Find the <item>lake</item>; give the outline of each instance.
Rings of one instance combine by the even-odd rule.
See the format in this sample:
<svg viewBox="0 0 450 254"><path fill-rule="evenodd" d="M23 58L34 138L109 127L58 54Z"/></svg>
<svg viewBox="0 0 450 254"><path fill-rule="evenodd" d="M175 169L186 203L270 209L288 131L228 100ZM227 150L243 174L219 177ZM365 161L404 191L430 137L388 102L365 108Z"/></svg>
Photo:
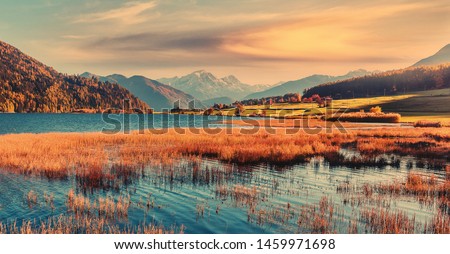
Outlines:
<svg viewBox="0 0 450 254"><path fill-rule="evenodd" d="M68 208L68 194L72 191L91 200L93 204L100 198L110 198L115 201L126 196L130 206L127 215L115 221L120 228L135 227L149 222L175 229L184 228L185 233L309 233L320 232L323 226L332 233L371 233L375 230L367 225L367 219L371 211L381 211L387 218L405 215L413 219L415 233L421 233L425 224L434 218L440 209L436 200L418 200L415 196L375 193L380 184L393 183L403 183L410 172L419 172L425 175L433 175L439 183L446 179L445 171L427 169L410 156L398 156L399 162L396 166L351 168L343 167L331 167L322 157L315 157L309 162L286 166L262 164L254 165L239 165L206 158L196 159L178 158L171 167L145 165L140 172L116 186L87 188L73 175L63 179L55 179L11 173L0 170L0 223L21 225L23 221L43 221L72 213ZM115 124L120 123L120 132L139 129L139 117L135 115L130 116L128 128L122 126L128 121L125 115L114 115L105 122L101 115L79 114L0 114L0 134L18 133L73 132L97 132L105 128L111 131ZM148 115L141 119L146 128L197 127L231 127L227 125L217 124L218 118L200 116ZM353 153L342 148L342 154ZM30 203L30 192L35 198ZM307 217L308 223L301 220Z"/></svg>
<svg viewBox="0 0 450 254"><path fill-rule="evenodd" d="M360 233L371 232L354 212L355 207L363 206L368 208L383 209L390 211L403 211L409 216L414 216L416 222L423 223L431 219L438 208L433 204L427 205L417 202L414 197L386 197L380 201L374 198L363 204L351 204L361 198L358 194L341 193L337 191L341 185L358 186L365 184L375 184L404 178L410 170L406 168L406 161L402 161L400 168L387 167L382 169L368 168L355 170L343 167L333 168L319 160L308 163L282 168L268 165L238 166L205 159L198 165L194 166L188 162L181 162L170 170L160 167L147 167L144 174L129 182L114 189L82 189L74 177L60 180L50 180L40 177L17 175L0 171L0 219L4 224L16 222L19 226L23 220L44 221L51 217L68 214L67 195L71 189L93 201L103 196L117 200L119 196L129 197L131 204L127 218L116 222L120 225L138 226L145 222L153 222L166 228L179 228L183 225L185 233L311 233L310 228L300 228L296 217L289 215L290 211L300 211L302 206L318 206L324 196L336 204L334 208L337 213L333 227L336 233L347 233L351 223L355 223ZM245 194L240 198L234 194L239 189L255 191L255 199ZM31 204L27 200L27 195L31 190L36 194L38 202ZM46 196L52 196L52 204L46 203ZM418 168L414 169L429 173L433 171ZM437 175L440 180L445 177L443 173ZM253 200L253 205L247 202L249 198Z"/></svg>
<svg viewBox="0 0 450 254"><path fill-rule="evenodd" d="M156 129L180 127L180 128L189 127L197 127L195 128L207 127L211 128L228 126L216 123L220 120L225 119L225 117L190 115L175 115L163 114L147 115L111 114L103 116L102 114L48 114L0 114L0 134L19 133L36 133L59 132L99 132L103 130L117 132L123 132L129 130L138 130L142 127L146 129Z"/></svg>

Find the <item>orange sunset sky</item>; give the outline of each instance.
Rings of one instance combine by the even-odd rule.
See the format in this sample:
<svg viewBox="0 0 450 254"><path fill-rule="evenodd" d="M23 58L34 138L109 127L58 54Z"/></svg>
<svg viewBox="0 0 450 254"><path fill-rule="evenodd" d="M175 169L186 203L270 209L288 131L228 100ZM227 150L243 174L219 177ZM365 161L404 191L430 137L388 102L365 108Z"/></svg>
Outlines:
<svg viewBox="0 0 450 254"><path fill-rule="evenodd" d="M164 77L180 76L202 68L221 76L234 74L244 82L267 84L296 79L313 74L343 74L353 69L384 70L395 69L410 66L420 59L431 55L450 42L450 0L418 1L385 0L365 1L341 0L326 1L281 0L219 1L187 0L124 1L88 0L73 1L65 0L37 0L11 1L1 2L0 15L0 39L15 46L30 55L62 72L73 74L88 71L101 75L116 73L127 75L144 75L154 79Z"/></svg>

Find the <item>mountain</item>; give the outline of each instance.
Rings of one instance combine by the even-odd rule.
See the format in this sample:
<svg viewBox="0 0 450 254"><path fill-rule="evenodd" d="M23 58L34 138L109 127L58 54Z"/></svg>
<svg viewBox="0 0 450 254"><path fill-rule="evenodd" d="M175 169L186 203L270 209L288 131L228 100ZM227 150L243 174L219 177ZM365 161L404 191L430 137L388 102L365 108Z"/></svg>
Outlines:
<svg viewBox="0 0 450 254"><path fill-rule="evenodd" d="M227 104L225 105L231 104L236 101L229 97L217 97L219 98L208 99L210 100L201 101L208 107L210 107L214 105L215 104Z"/></svg>
<svg viewBox="0 0 450 254"><path fill-rule="evenodd" d="M123 103L125 99L129 99L132 107L139 108L143 110L147 109L148 105L138 99L125 89L115 84L100 82L94 79L77 76L61 74L52 68L23 53L18 49L6 43L0 41L0 112L71 112L81 110L92 112L114 108L119 109L123 108Z"/></svg>
<svg viewBox="0 0 450 254"><path fill-rule="evenodd" d="M353 71L341 76L317 75L308 76L308 77L297 80L287 82L264 91L250 94L245 97L247 99L256 99L274 96L284 95L290 93L303 93L304 89L305 89L321 84L356 77L367 75L372 73L362 69L358 69L360 70Z"/></svg>
<svg viewBox="0 0 450 254"><path fill-rule="evenodd" d="M204 106L201 102L197 100L192 96L174 88L143 76L133 76L129 78L119 74L115 74L103 77L87 72L80 75L86 77L96 77L102 81L107 82L116 83L125 88L141 100L148 104L157 111L161 111L164 109L170 109L174 108L174 103L179 100L180 102L179 107L184 108L188 108L190 102L195 100L195 108L203 108Z"/></svg>
<svg viewBox="0 0 450 254"><path fill-rule="evenodd" d="M354 78L341 81L333 82L316 86L307 90L303 97L308 98L316 94L322 96L330 96L335 99L346 98L371 97L387 95L394 95L403 94L411 92L450 88L450 64L443 64L435 66L422 66L378 73L362 77Z"/></svg>
<svg viewBox="0 0 450 254"><path fill-rule="evenodd" d="M213 74L203 70L200 70L187 75L180 77L166 78L158 79L160 82L171 86L194 96L202 101L220 97L229 97L234 100L243 98L248 94L266 89L271 86L267 85L251 85L245 84L238 80L235 76L231 75L226 77L220 78L215 77Z"/></svg>
<svg viewBox="0 0 450 254"><path fill-rule="evenodd" d="M413 65L414 67L421 66L426 66L442 64L446 63L450 63L450 44L448 44L440 50L435 54L434 55L423 59L419 61Z"/></svg>

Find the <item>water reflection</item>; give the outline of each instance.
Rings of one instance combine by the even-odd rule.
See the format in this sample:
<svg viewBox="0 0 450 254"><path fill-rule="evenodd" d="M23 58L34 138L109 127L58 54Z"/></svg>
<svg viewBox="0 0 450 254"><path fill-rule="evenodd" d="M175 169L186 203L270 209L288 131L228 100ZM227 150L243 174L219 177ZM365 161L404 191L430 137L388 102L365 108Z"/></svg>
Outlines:
<svg viewBox="0 0 450 254"><path fill-rule="evenodd" d="M346 233L354 226L360 233L366 230L358 215L357 208L362 207L369 208L373 207L387 209L391 211L400 210L410 216L414 216L417 222L424 223L432 218L438 208L433 204L425 205L419 202L413 197L401 197L395 198L375 195L368 198L362 186L404 179L411 170L435 174L438 179L444 179L444 173L431 171L408 165L409 158L401 158L398 167L369 168L353 169L342 167L331 167L321 158L316 158L307 163L285 167L279 167L265 164L241 166L223 163L216 160L187 158L179 160L172 166L147 166L131 174L122 174L119 181L102 184L88 183L85 179L72 176L67 179L51 180L44 178L17 175L0 172L0 220L4 223L15 219L19 225L22 220L38 220L69 213L67 206L67 196L71 189L80 194L93 200L109 197L117 201L121 197L130 197L130 207L125 221L117 221L119 227L127 224L139 225L146 221L156 221L168 227L185 225L187 233L310 233L316 225L304 224L306 214L312 214L322 221L327 229L340 233ZM30 206L27 201L27 194L33 190L37 197L36 205ZM334 214L330 221L328 214L331 210ZM52 198L51 206L47 199L51 194Z"/></svg>

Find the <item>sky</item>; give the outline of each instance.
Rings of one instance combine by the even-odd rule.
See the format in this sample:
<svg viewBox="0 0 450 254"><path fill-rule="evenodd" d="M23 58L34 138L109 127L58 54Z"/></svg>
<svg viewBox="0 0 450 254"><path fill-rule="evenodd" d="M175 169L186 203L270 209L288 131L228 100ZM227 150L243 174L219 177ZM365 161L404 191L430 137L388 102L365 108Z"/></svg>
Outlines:
<svg viewBox="0 0 450 254"><path fill-rule="evenodd" d="M155 79L165 77L181 76L202 69L209 71L220 77L232 74L237 76L241 81L252 84L268 84L297 79L314 74L342 75L354 69L381 70L400 69L411 65L423 58L432 55L450 42L450 0L413 1L397 0L374 0L370 1L350 0L217 0L141 0L137 1L101 0L2 0L0 7L0 39L17 47L26 53L63 73L76 74L87 71L101 75L117 73L128 75L142 75Z"/></svg>

